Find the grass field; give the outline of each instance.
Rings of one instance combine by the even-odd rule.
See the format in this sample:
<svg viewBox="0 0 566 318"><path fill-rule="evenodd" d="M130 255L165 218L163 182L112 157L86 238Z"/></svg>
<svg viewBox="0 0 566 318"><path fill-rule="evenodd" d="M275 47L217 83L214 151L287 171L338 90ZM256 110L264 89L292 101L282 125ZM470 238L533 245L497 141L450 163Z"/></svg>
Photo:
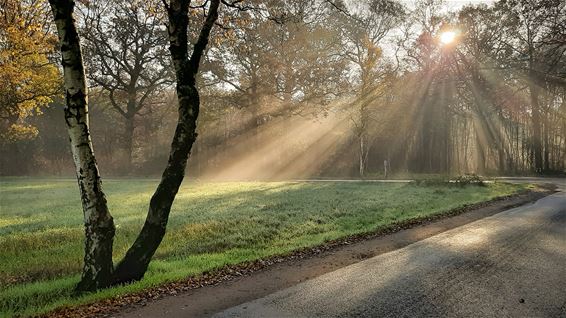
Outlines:
<svg viewBox="0 0 566 318"><path fill-rule="evenodd" d="M64 305L74 305L135 291L169 281L176 280L226 265L283 253L349 235L383 228L394 222L441 212L466 204L473 203L516 192L525 186L497 183L484 186L421 186L406 184L350 183L286 183L282 182L262 183L187 183L181 188L172 210L167 234L156 255L144 280L127 286L123 286L76 298L71 297L72 286L78 281L82 259L83 238L82 215L77 186L75 180L37 179L0 179L0 316L25 315L45 312ZM104 183L110 206L117 228L114 253L116 261L123 255L143 224L148 202L158 181L137 179L133 180L109 180Z"/></svg>

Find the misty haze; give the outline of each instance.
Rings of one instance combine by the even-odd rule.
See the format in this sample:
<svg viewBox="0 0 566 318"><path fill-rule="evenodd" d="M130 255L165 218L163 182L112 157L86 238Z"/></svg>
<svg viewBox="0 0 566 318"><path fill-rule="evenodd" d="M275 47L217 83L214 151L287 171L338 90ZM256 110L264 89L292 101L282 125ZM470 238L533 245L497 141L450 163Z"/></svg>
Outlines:
<svg viewBox="0 0 566 318"><path fill-rule="evenodd" d="M563 0L444 1L440 0L116 0L0 0L0 316L108 317L493 317L560 317L565 314L566 205L566 5Z"/></svg>

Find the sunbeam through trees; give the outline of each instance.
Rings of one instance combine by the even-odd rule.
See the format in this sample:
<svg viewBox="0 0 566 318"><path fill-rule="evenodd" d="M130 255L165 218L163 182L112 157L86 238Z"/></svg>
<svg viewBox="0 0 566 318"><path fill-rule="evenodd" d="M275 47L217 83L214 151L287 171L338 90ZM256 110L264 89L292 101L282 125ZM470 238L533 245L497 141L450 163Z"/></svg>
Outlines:
<svg viewBox="0 0 566 318"><path fill-rule="evenodd" d="M0 284L15 288L0 294L0 314L40 314L90 294L103 298L99 290L134 291L195 274L312 247L351 235L366 235L461 212L465 205L513 195L533 195L542 188L483 181L494 176L566 176L566 6L563 0L171 0L0 0L0 186L0 194L9 200L0 213L0 264ZM42 270L24 253L45 253L46 247L32 238L50 236L54 242L76 242L61 257L69 263ZM123 202L113 203L102 182L115 177L127 187L140 190ZM78 193L73 202L51 181L23 184L37 177L77 179ZM181 260L206 254L194 268L172 269L170 254ZM177 200L192 208L188 225L171 213ZM52 218L48 214L78 209L79 199L83 217ZM24 198L24 192L46 203L32 206L25 195L22 213L15 198ZM68 204L46 212L56 202L42 191L52 192ZM249 211L235 218L214 216L219 210L237 214L238 210ZM299 208L285 200L287 196L304 203ZM36 287L45 279L59 287ZM195 246L177 246L170 240L173 234L181 243ZM21 234L27 226L36 230L33 235ZM129 179L153 182L144 187ZM34 212L42 221L27 219ZM27 264L18 275L18 262ZM196 188L199 195L186 198Z"/></svg>
<svg viewBox="0 0 566 318"><path fill-rule="evenodd" d="M382 175L384 160L390 163L393 174L427 173L513 175L528 173L563 173L566 159L566 74L565 9L561 1L504 1L448 7L440 1L396 2L389 0L343 1L254 1L239 2L220 10L218 28L214 30L197 78L203 100L197 139L188 174L195 178L262 179L321 177L362 177ZM158 175L164 164L175 118L173 72L167 47L166 17L160 2L116 2L93 1L78 4L76 15L79 32L84 38L85 63L89 80L93 139L102 172L112 175ZM13 86L26 82L16 96L8 91L2 94L2 175L67 175L73 170L70 157L62 156L60 147L54 146L62 137L57 124L61 114L59 89L48 83L59 80L52 62L58 58L47 41L54 36L45 3L40 1L6 2L3 20L8 24L16 13L22 16L23 28L3 27L4 37L2 78ZM34 44L45 47L22 64L14 60L20 49L8 42L26 33L37 32ZM194 24L205 12L205 4L191 9ZM195 41L198 34L190 27L189 38ZM16 62L23 71L16 74Z"/></svg>

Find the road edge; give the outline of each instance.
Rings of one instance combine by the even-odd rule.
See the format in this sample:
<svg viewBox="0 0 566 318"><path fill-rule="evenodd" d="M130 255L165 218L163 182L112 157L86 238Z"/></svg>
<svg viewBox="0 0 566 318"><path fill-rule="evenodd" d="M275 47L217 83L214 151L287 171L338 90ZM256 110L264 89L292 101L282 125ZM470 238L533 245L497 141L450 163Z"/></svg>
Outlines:
<svg viewBox="0 0 566 318"><path fill-rule="evenodd" d="M335 240L329 241L322 245L302 249L283 255L278 255L250 262L227 266L179 281L168 283L139 292L111 298L88 304L71 307L64 307L45 314L40 317L113 317L117 316L132 317L139 317L136 312L145 309L170 296L176 296L174 303L191 303L181 309L184 317L207 316L222 310L269 294L274 291L292 286L305 280L313 278L371 257L398 249L445 231L509 209L531 203L556 192L554 187L540 186L534 189L527 190L511 195L498 197L487 201L467 205L430 216L414 218L391 224L386 227L371 232L354 235ZM155 311L173 309L175 304L163 304L160 309L158 303ZM275 273L282 279L274 283L272 278ZM412 238L409 240L398 240L400 235ZM222 295L227 297L210 297L209 294ZM154 316L158 313L147 313L142 316Z"/></svg>

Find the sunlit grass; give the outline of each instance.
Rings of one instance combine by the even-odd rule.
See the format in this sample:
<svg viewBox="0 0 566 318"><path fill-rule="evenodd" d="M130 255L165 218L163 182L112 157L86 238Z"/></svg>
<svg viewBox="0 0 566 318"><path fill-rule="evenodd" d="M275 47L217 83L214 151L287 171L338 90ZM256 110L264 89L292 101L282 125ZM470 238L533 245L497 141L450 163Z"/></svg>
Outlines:
<svg viewBox="0 0 566 318"><path fill-rule="evenodd" d="M421 186L401 184L357 183L324 183L258 182L236 183L189 183L182 187L172 209L168 231L143 281L77 298L71 297L72 286L78 281L82 259L83 235L81 206L75 180L1 179L0 184L1 195L0 230L0 311L0 316L14 314L31 314L48 310L67 304L78 304L138 290L164 282L176 280L222 266L287 252L353 234L375 230L397 221L438 213L463 205L513 193L524 186L497 183L482 187ZM114 255L116 261L123 255L136 236L143 223L149 199L158 180L111 180L104 184L117 228Z"/></svg>

